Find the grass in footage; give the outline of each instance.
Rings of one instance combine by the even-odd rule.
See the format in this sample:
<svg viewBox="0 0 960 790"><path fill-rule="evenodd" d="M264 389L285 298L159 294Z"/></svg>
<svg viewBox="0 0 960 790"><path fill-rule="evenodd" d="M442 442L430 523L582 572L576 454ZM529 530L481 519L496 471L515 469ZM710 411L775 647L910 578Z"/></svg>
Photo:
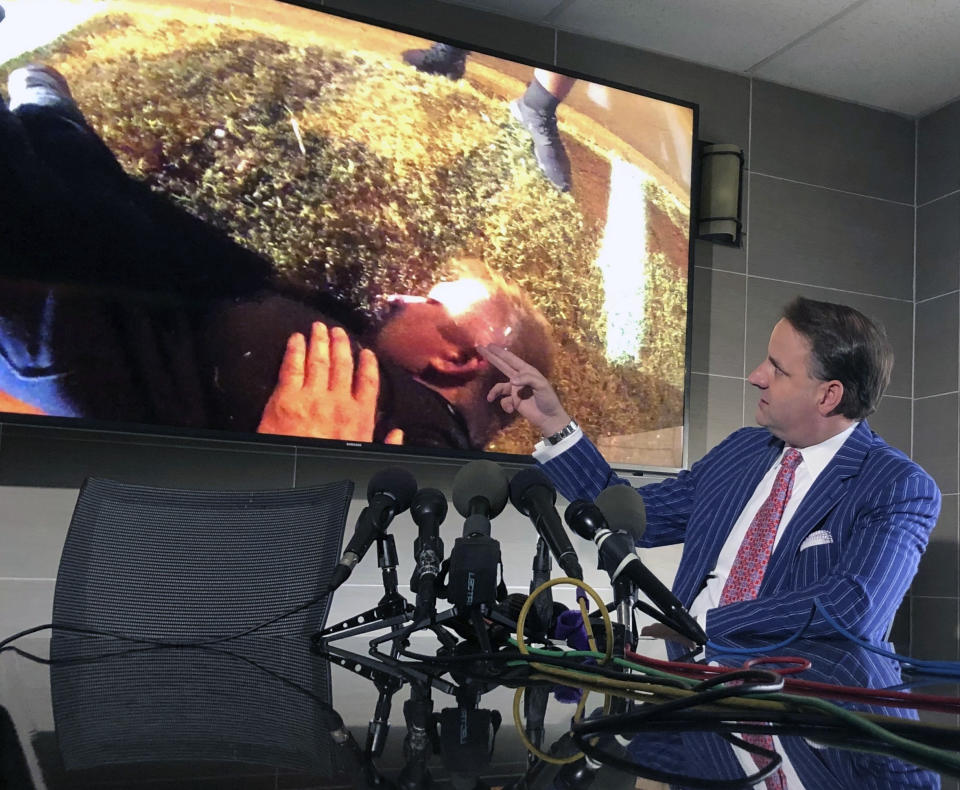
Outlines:
<svg viewBox="0 0 960 790"><path fill-rule="evenodd" d="M552 379L569 410L592 436L632 434L681 424L687 261L668 254L669 240L650 250L648 264L653 284L642 331L645 343L639 364L619 365L604 358L603 287L594 262L603 228L603 217L583 209L584 195L558 193L542 176L533 157L528 136L511 117L507 104L469 83L420 74L393 55L346 52L309 30L216 17L184 9L133 3L93 19L47 47L4 65L0 78L25 61L45 61L65 74L80 108L129 173L167 195L187 211L228 232L235 241L273 260L279 279L304 292L327 290L364 311L375 312L386 293L424 294L447 275L451 258L473 256L525 291L553 327L558 351ZM685 233L687 217L655 182L650 182L647 225ZM538 437L530 427L518 420L487 449L524 453ZM610 165L589 141L572 142L601 169Z"/></svg>

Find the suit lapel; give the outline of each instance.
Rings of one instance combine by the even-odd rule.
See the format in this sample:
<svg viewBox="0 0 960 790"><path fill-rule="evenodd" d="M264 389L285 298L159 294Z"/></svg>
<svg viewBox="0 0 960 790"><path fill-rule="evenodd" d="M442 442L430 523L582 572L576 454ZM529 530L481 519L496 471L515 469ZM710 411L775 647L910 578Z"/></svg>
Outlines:
<svg viewBox="0 0 960 790"><path fill-rule="evenodd" d="M788 581L787 570L796 557L801 543L813 528L833 509L843 496L850 478L859 473L872 440L872 432L863 420L851 434L813 484L791 519L772 556L761 586L760 593L764 592L768 580L772 584Z"/></svg>

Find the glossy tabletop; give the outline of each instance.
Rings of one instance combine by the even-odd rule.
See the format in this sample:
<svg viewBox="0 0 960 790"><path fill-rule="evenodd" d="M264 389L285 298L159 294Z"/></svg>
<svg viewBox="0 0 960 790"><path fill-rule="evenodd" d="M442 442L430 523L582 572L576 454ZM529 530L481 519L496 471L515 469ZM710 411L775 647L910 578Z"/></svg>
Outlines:
<svg viewBox="0 0 960 790"><path fill-rule="evenodd" d="M528 728L522 737L514 723L515 684L477 680L482 665L436 674L428 697L423 675L391 672L392 663L371 659L363 636L342 641L332 662L312 649L309 637L248 638L202 647L159 648L119 644L113 640L57 634L55 638L27 637L0 654L0 788L170 787L175 788L440 787L644 787L686 786L743 787L753 758L720 733L675 721L650 727L633 726L611 742L630 771L578 761L564 766L529 759L524 741L534 739L549 756L576 753L566 736L580 693L559 683L528 688L516 706L523 717L537 701L546 702L542 735ZM870 754L845 737L802 730L803 714L784 715L772 743L784 759L782 769L789 788L955 787L956 779L894 755ZM805 662L767 665L795 680L957 697L955 684L905 680L895 661L840 642L799 642L784 652ZM957 728L958 712L924 710L925 698L861 699L835 690L826 693L843 707L901 719L908 728L919 722ZM379 717L390 725L377 730L376 757L364 754L370 720ZM591 693L583 707L585 717L600 715L604 695ZM664 643L640 640L639 654L665 657ZM938 742L960 752L960 733L944 731ZM410 650L428 652L431 640L414 636ZM728 666L740 667L745 658L719 657ZM810 688L787 686L790 693L810 693Z"/></svg>

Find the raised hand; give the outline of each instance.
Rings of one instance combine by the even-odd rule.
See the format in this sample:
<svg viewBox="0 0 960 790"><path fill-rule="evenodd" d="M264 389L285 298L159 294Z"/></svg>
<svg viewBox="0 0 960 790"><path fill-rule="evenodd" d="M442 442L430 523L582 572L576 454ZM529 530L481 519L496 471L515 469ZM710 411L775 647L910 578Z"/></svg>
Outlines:
<svg viewBox="0 0 960 790"><path fill-rule="evenodd" d="M519 414L533 424L545 437L558 432L570 422L570 416L563 407L553 387L540 371L511 352L498 345L478 346L478 351L487 362L508 377L508 381L494 385L486 397L489 402L498 401L505 412Z"/></svg>
<svg viewBox="0 0 960 790"><path fill-rule="evenodd" d="M288 340L276 386L264 409L258 432L285 435L369 442L373 440L379 384L379 368L375 354L368 349L361 349L355 368L349 337L341 327L335 327L328 331L325 323L317 322L312 325L309 345L302 334L294 333ZM389 444L402 444L403 434L401 430L392 430L384 441Z"/></svg>

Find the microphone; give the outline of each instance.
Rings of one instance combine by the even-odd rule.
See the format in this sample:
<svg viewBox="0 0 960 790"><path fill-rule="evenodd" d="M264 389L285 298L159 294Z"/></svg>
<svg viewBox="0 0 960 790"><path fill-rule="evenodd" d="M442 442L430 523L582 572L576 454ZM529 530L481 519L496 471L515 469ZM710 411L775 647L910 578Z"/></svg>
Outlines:
<svg viewBox="0 0 960 790"><path fill-rule="evenodd" d="M490 534L490 520L500 514L505 507L508 499L509 481L504 471L494 462L487 460L477 460L467 464L458 471L452 484L452 498L456 511L466 519L463 533L465 537L474 534Z"/></svg>
<svg viewBox="0 0 960 790"><path fill-rule="evenodd" d="M423 488L416 493L410 508L412 518L419 528L419 533L414 543L414 551L416 558L416 565L411 582L411 588L417 595L415 622L434 614L436 602L436 578L439 573L444 551L443 543L439 535L439 528L447 514L447 500L442 492L433 488Z"/></svg>
<svg viewBox="0 0 960 790"><path fill-rule="evenodd" d="M449 772L450 787L474 790L486 786L479 783L480 776L487 771L490 764L498 730L502 721L500 711L489 709L480 709L474 705L469 707L459 698L458 707L442 709L438 717L438 748L443 766Z"/></svg>
<svg viewBox="0 0 960 790"><path fill-rule="evenodd" d="M625 532L632 535L636 544L643 536L646 525L646 516L644 500L637 490L630 485L612 485L601 491L594 501L603 514L610 529L615 532Z"/></svg>
<svg viewBox="0 0 960 790"><path fill-rule="evenodd" d="M517 510L530 518L540 536L544 539L565 574L579 580L583 580L583 573L577 556L555 508L556 490L550 480L539 468L531 467L517 472L509 483L510 500Z"/></svg>
<svg viewBox="0 0 960 790"><path fill-rule="evenodd" d="M465 519L462 537L457 538L452 549L448 569L447 600L464 613L470 610L475 630L483 650L489 650L489 638L476 607L483 605L493 606L497 598L498 586L498 571L501 566L500 543L490 536L492 518L499 514L506 506L509 484L506 474L497 464L487 460L469 462L457 472L452 485L452 497L455 508Z"/></svg>
<svg viewBox="0 0 960 790"><path fill-rule="evenodd" d="M357 521L354 532L331 576L331 580L328 586L328 593L334 591L346 581L355 566L363 557L375 539L385 531L394 517L409 508L417 489L416 480L410 472L398 467L392 467L376 473L370 481L367 492L368 506L363 509Z"/></svg>
<svg viewBox="0 0 960 790"><path fill-rule="evenodd" d="M576 534L595 543L598 547L601 567L607 571L614 583L622 575L636 585L672 622L678 631L697 643L704 644L707 638L701 627L689 614L679 601L642 562L636 553L633 535L625 532L612 532L604 513L597 505L578 499L567 507L564 517L567 523ZM645 513L640 495L631 487L632 494L628 494L623 501L629 502L629 497L635 497L632 511L634 524L641 523L640 534L645 528ZM615 514L619 519L627 510Z"/></svg>

